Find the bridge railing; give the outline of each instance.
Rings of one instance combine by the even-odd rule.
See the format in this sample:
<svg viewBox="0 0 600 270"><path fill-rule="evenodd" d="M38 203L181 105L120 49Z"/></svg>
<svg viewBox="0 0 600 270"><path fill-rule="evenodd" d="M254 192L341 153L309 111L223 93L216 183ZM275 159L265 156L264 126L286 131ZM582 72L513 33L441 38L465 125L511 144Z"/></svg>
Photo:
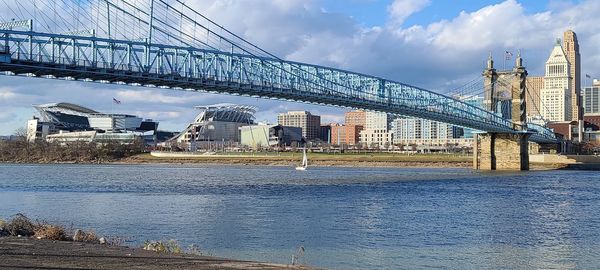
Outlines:
<svg viewBox="0 0 600 270"><path fill-rule="evenodd" d="M10 49L14 70L25 67L39 75L87 78L94 80L144 84L193 90L204 90L236 94L306 101L316 103L361 108L424 118L450 123L475 129L496 132L513 132L521 128L498 115L464 102L424 89L371 76L320 66L247 55L163 44L151 44L141 41L118 40L86 36L79 36L0 29Z"/></svg>

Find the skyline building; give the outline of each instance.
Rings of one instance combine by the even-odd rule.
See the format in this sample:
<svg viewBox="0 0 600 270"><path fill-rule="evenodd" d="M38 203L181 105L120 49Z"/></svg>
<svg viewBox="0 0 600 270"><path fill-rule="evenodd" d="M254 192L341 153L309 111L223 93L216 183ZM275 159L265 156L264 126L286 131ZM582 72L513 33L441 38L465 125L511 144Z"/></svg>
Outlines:
<svg viewBox="0 0 600 270"><path fill-rule="evenodd" d="M365 115L365 123L364 128L367 129L383 129L387 130L388 128L388 113L376 112L367 111Z"/></svg>
<svg viewBox="0 0 600 270"><path fill-rule="evenodd" d="M562 47L560 39L557 39L554 47L546 63L544 81L544 87L541 91L541 102L543 107L542 114L543 118L548 121L558 122L571 121L572 117L571 115L572 111L571 86L572 77L570 77L570 65L566 55Z"/></svg>
<svg viewBox="0 0 600 270"><path fill-rule="evenodd" d="M344 115L345 121L345 125L355 125L364 127L366 126L366 122L367 112L363 110L358 110L354 111L350 111L345 113Z"/></svg>
<svg viewBox="0 0 600 270"><path fill-rule="evenodd" d="M600 81L594 79L592 86L585 87L582 95L583 99L582 103L584 108L584 116L600 115Z"/></svg>
<svg viewBox="0 0 600 270"><path fill-rule="evenodd" d="M582 106L581 99L581 57L579 51L579 46L577 36L575 32L571 30L568 30L563 33L563 48L570 66L569 65L568 76L572 79L569 83L570 87L571 105L571 121L581 120L582 118L580 107Z"/></svg>
<svg viewBox="0 0 600 270"><path fill-rule="evenodd" d="M392 143L392 135L388 128L388 123L389 118L387 113L377 112L366 112L365 117L365 127L360 133L360 142L364 143L368 146L376 145L381 146L388 145Z"/></svg>
<svg viewBox="0 0 600 270"><path fill-rule="evenodd" d="M461 128L442 122L416 118L397 118L392 123L393 142L396 144L428 144L433 143L437 144L451 141L449 140L460 138L461 134Z"/></svg>
<svg viewBox="0 0 600 270"><path fill-rule="evenodd" d="M298 127L302 128L302 136L307 140L312 140L320 138L319 137L321 117L317 115L313 115L307 111L290 111L286 113L280 113L278 116L278 124L282 126L293 127Z"/></svg>
<svg viewBox="0 0 600 270"><path fill-rule="evenodd" d="M331 124L331 144L336 145L340 145L344 144L349 145L354 145L358 143L360 139L360 132L363 128L363 126L355 125Z"/></svg>
<svg viewBox="0 0 600 270"><path fill-rule="evenodd" d="M527 114L529 118L539 118L542 114L543 108L541 102L541 92L544 87L544 76L528 76L526 79L527 94L525 98L527 106Z"/></svg>

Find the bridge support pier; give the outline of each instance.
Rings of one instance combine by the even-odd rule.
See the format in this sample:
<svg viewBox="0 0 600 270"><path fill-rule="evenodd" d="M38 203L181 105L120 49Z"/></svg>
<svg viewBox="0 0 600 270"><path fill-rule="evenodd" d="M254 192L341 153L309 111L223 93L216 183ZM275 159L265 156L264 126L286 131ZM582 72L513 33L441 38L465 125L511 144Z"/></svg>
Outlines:
<svg viewBox="0 0 600 270"><path fill-rule="evenodd" d="M529 170L529 141L530 133L484 133L476 135L474 142L473 154L473 167L477 170Z"/></svg>

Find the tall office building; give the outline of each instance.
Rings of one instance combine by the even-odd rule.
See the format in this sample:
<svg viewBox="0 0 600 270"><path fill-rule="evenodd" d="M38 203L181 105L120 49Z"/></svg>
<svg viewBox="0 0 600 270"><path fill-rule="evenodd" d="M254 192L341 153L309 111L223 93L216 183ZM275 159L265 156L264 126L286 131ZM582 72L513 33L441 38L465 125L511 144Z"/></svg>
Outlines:
<svg viewBox="0 0 600 270"><path fill-rule="evenodd" d="M527 93L525 98L527 106L527 116L530 118L536 118L542 115L541 98L541 91L544 87L544 76L531 76L526 78Z"/></svg>
<svg viewBox="0 0 600 270"><path fill-rule="evenodd" d="M571 30L569 30L563 33L563 46L566 57L570 65L568 75L572 79L569 83L570 87L571 105L571 120L577 120L582 119L582 115L580 115L581 97L581 62L579 50L579 46L576 33Z"/></svg>
<svg viewBox="0 0 600 270"><path fill-rule="evenodd" d="M569 62L561 45L560 39L558 39L546 63L544 82L544 87L541 91L542 115L545 120L557 122L566 121L571 121L572 117L572 109L571 104L572 100L571 95L571 83L572 79L569 74L570 68Z"/></svg>
<svg viewBox="0 0 600 270"><path fill-rule="evenodd" d="M293 127L298 127L302 128L302 135L305 139L309 140L313 140L319 138L320 124L320 116L313 115L309 112L305 111L289 111L291 112L283 113L278 115L278 124L282 126Z"/></svg>
<svg viewBox="0 0 600 270"><path fill-rule="evenodd" d="M582 103L584 108L584 112L585 116L592 115L600 115L600 81L594 79L593 86L585 87L583 93L583 99Z"/></svg>

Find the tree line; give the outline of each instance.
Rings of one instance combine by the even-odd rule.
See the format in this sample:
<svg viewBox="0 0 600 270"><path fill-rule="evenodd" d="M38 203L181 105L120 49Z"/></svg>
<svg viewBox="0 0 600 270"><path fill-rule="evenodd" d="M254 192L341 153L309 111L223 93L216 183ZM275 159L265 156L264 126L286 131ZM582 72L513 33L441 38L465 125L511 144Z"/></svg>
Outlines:
<svg viewBox="0 0 600 270"><path fill-rule="evenodd" d="M16 140L12 140L0 141L0 162L31 163L59 163L64 162L87 163L100 163L117 161L146 151L142 140L138 140L132 144L122 144L114 142L105 143L73 142L64 143L40 141L32 142L28 142L24 136L18 136Z"/></svg>

